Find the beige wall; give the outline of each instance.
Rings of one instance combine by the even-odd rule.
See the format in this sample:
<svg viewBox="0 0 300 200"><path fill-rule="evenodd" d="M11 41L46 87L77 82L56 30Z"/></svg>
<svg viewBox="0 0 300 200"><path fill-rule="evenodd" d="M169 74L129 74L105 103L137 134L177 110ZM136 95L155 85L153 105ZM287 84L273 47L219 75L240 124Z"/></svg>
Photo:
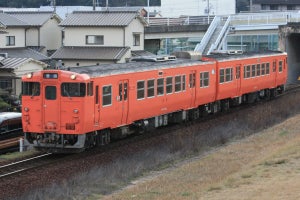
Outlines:
<svg viewBox="0 0 300 200"><path fill-rule="evenodd" d="M40 29L40 42L41 46L45 46L46 48L46 50L56 50L61 47L62 41L62 35L61 30L62 28L58 26L58 22L59 23L56 18L51 18L53 19L49 19Z"/></svg>
<svg viewBox="0 0 300 200"><path fill-rule="evenodd" d="M33 27L35 28L30 28L26 30L26 46L39 46L39 28Z"/></svg>
<svg viewBox="0 0 300 200"><path fill-rule="evenodd" d="M0 34L0 48L12 48L21 47L25 47L25 28L8 28L4 30L8 32L9 33L4 34ZM6 46L6 36L15 36L15 45L13 46Z"/></svg>
<svg viewBox="0 0 300 200"><path fill-rule="evenodd" d="M134 19L125 29L126 33L125 40L125 46L127 46L131 47L132 50L144 50L144 27L142 23L141 23L139 19ZM140 35L140 46L133 46L133 34L135 33L139 33Z"/></svg>
<svg viewBox="0 0 300 200"><path fill-rule="evenodd" d="M71 27L66 27L65 30L64 46L116 46L122 46L125 44L123 43L124 33L123 28L110 28L90 27L75 27L77 28ZM87 45L85 39L86 41L86 35L103 35L104 37L104 44L102 45Z"/></svg>

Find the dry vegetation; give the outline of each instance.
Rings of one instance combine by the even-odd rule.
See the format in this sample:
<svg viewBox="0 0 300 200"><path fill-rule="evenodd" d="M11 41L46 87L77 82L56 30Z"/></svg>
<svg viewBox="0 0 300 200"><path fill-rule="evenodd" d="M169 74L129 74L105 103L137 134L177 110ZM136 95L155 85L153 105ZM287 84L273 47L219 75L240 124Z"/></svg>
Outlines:
<svg viewBox="0 0 300 200"><path fill-rule="evenodd" d="M21 199L113 199L224 199L284 199L300 199L296 190L300 185L299 175L300 171L300 151L300 130L300 116L294 117L300 110L299 102L300 94L287 95L267 103L254 106L239 112L234 112L205 122L190 124L170 133L159 136L148 138L147 142L153 145L146 145L142 140L138 146L144 146L143 150L133 151L113 159L110 163L100 164L92 169L64 181L45 188L39 188L35 191L31 191Z"/></svg>
<svg viewBox="0 0 300 200"><path fill-rule="evenodd" d="M299 191L300 183L300 116L296 116L280 124L266 130L259 134L254 135L240 141L233 142L210 153L204 157L199 157L182 163L165 173L153 175L143 179L136 181L132 185L118 193L108 196L104 199L187 199L243 199L300 199L300 195Z"/></svg>

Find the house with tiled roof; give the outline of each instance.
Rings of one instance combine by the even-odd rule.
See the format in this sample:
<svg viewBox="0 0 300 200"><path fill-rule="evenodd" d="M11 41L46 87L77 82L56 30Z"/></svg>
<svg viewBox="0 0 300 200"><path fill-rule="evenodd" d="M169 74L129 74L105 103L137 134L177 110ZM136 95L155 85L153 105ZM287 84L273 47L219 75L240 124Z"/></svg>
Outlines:
<svg viewBox="0 0 300 200"><path fill-rule="evenodd" d="M47 64L43 62L35 60L31 58L10 58L0 57L0 95L4 95L6 94L19 96L21 92L21 78L24 74L42 70L47 67Z"/></svg>
<svg viewBox="0 0 300 200"><path fill-rule="evenodd" d="M107 10L105 11L77 11L70 14L59 24L63 29L63 46L54 53L51 58L54 59L66 67L71 67L93 65L98 65L104 63L120 63L124 62L131 57L133 51L139 51L144 50L144 27L148 24L138 11L114 11Z"/></svg>
<svg viewBox="0 0 300 200"><path fill-rule="evenodd" d="M57 25L61 22L61 18L56 14L52 12L40 12L42 11L36 12L25 11L21 12L6 12L9 16L21 21L22 25L26 25L25 44L24 46L32 48L46 55L50 55L60 47L62 43L61 28Z"/></svg>

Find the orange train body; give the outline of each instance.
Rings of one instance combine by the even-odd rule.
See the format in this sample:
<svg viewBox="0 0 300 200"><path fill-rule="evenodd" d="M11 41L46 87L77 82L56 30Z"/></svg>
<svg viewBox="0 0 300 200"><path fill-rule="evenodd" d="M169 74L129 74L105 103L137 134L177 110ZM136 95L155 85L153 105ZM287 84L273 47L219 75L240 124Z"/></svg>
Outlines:
<svg viewBox="0 0 300 200"><path fill-rule="evenodd" d="M232 105L237 105L245 102L250 103L260 98L270 98L283 91L287 78L287 54L280 52L269 52L258 54L228 55L216 55L204 57L197 61L186 59L174 59L162 62L133 62L122 64L110 64L95 66L72 68L68 71L62 70L45 70L22 76L22 120L25 138L28 143L41 150L53 152L66 152L81 151L89 147L108 143L111 137L115 138L130 134L137 131L142 132L148 129L197 118L203 115L228 109Z"/></svg>

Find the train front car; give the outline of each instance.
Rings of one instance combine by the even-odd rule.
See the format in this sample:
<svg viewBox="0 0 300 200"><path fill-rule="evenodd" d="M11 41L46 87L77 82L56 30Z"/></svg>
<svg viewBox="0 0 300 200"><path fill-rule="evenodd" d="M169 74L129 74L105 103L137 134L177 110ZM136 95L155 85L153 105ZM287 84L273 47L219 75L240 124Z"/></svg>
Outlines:
<svg viewBox="0 0 300 200"><path fill-rule="evenodd" d="M42 151L62 153L77 152L83 151L85 148L86 133L89 132L88 127L92 127L89 115L88 110L93 110L93 86L88 75L82 74L77 74L69 71L55 70L46 70L28 74L22 77L22 122L25 135L25 141L30 145L37 149Z"/></svg>

